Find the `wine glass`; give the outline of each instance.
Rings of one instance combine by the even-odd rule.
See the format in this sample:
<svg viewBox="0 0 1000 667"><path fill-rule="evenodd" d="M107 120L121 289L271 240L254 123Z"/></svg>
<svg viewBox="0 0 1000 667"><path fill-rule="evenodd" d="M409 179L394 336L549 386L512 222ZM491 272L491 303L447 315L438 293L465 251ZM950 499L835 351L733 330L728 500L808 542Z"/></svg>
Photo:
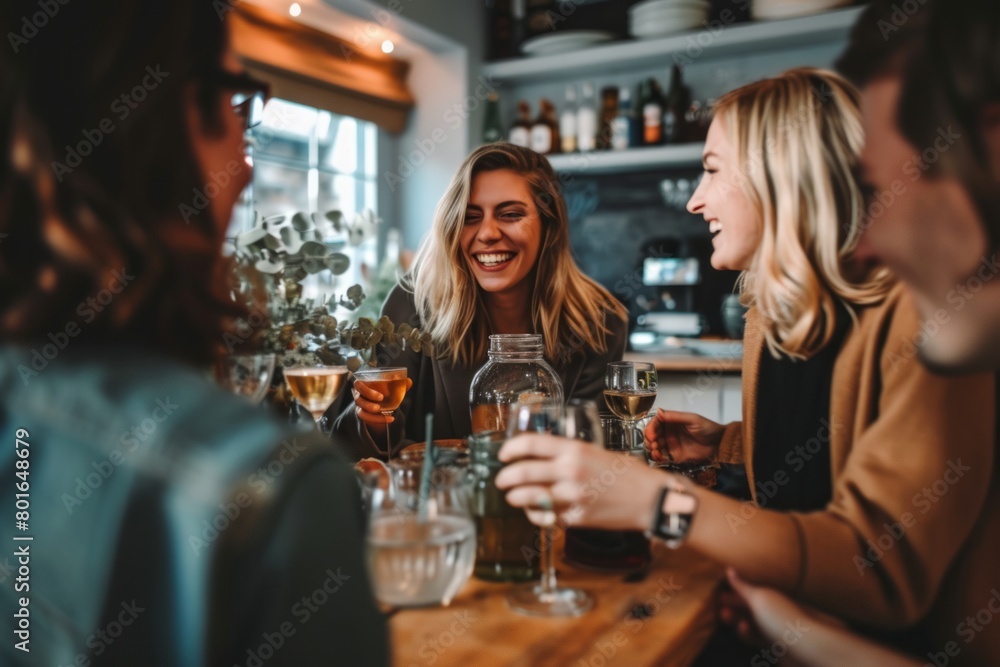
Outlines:
<svg viewBox="0 0 1000 667"><path fill-rule="evenodd" d="M540 549L541 553L541 581L513 587L507 596L508 603L514 611L525 614L548 617L581 615L593 606L593 597L584 590L558 587L552 552L552 529L556 516L551 498L545 498L541 508L527 510L529 519L541 527ZM567 430L572 433L583 426L584 418L575 416L570 419L566 418L566 409L558 402L550 400L536 400L529 403L516 403L511 410L507 433L509 438L521 433L538 432L560 434ZM596 413L592 419L597 420Z"/></svg>
<svg viewBox="0 0 1000 667"><path fill-rule="evenodd" d="M216 363L214 370L214 375L217 382L234 394L244 396L254 404L259 404L266 394L274 372L275 364L275 354L234 354L225 356Z"/></svg>
<svg viewBox="0 0 1000 667"><path fill-rule="evenodd" d="M320 432L325 434L327 430L323 424L324 415L331 405L338 399L346 385L348 374L347 366L308 366L295 368L287 368L283 371L286 384L297 401L310 412Z"/></svg>
<svg viewBox="0 0 1000 667"><path fill-rule="evenodd" d="M359 370L354 373L355 380L360 380L372 389L382 394L381 413L388 418L400 406L408 390L407 371L406 367L389 367L377 368L369 367ZM391 445L388 424L386 430L387 456L391 455ZM358 395L355 390L355 399Z"/></svg>
<svg viewBox="0 0 1000 667"><path fill-rule="evenodd" d="M647 414L654 404L657 393L657 374L653 364L644 362L624 362L609 362L606 372L604 396L609 409L625 422L629 447L633 452L637 449L635 437L635 424Z"/></svg>

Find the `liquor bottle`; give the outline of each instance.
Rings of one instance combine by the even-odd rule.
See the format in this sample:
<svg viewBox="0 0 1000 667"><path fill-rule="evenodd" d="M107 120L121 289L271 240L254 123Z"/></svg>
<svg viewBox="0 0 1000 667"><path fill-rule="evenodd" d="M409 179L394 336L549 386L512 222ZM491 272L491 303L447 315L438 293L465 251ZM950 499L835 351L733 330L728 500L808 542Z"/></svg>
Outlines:
<svg viewBox="0 0 1000 667"><path fill-rule="evenodd" d="M549 99L541 98L539 113L531 129L530 138L530 147L535 151L541 154L551 154L560 152L559 124L555 116L555 107Z"/></svg>
<svg viewBox="0 0 1000 667"><path fill-rule="evenodd" d="M582 87L582 97L577 116L577 147L580 152L594 151L597 131L597 115L594 96L594 88L592 83L586 81Z"/></svg>
<svg viewBox="0 0 1000 667"><path fill-rule="evenodd" d="M601 92L602 105L596 144L597 150L608 150L611 148L612 126L618 114L618 86L604 87Z"/></svg>
<svg viewBox="0 0 1000 667"><path fill-rule="evenodd" d="M577 114L576 91L573 85L569 85L566 89L566 102L560 116L559 129L561 140L561 148L563 153L570 153L575 152L577 145Z"/></svg>
<svg viewBox="0 0 1000 667"><path fill-rule="evenodd" d="M630 147L632 118L631 97L628 87L622 86L619 91L618 106L619 110L611 125L611 149L616 150L622 150Z"/></svg>
<svg viewBox="0 0 1000 667"><path fill-rule="evenodd" d="M690 90L683 84L681 71L679 65L674 64L671 74L670 90L665 105L663 119L663 142L668 143L678 143L686 140L686 116L690 103Z"/></svg>
<svg viewBox="0 0 1000 667"><path fill-rule="evenodd" d="M662 143L663 137L662 127L663 107L663 100L659 84L656 80L651 78L648 82L648 94L643 104L642 110L644 127L644 145L657 145Z"/></svg>
<svg viewBox="0 0 1000 667"><path fill-rule="evenodd" d="M642 114L643 106L645 99L647 82L642 82L637 86L636 93L632 107L632 113L629 124L629 147L639 147L643 145L644 135L644 123Z"/></svg>
<svg viewBox="0 0 1000 667"><path fill-rule="evenodd" d="M518 117L513 124L509 133L509 142L522 147L530 147L530 133L532 124L531 119L531 110L528 102L521 100L518 104Z"/></svg>
<svg viewBox="0 0 1000 667"><path fill-rule="evenodd" d="M488 96L485 114L482 137L483 143L490 143L502 140L504 133L500 115L499 100L499 95L495 92L491 92Z"/></svg>

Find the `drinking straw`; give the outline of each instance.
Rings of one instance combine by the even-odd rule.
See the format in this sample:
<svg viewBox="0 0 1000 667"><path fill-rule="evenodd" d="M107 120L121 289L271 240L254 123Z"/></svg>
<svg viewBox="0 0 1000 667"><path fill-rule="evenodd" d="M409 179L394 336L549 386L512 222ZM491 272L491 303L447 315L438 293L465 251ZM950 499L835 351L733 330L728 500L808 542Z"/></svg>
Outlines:
<svg viewBox="0 0 1000 667"><path fill-rule="evenodd" d="M426 441L419 488L418 507L418 523L426 523L428 512L428 500L430 491L431 475L436 455L435 447L432 440L433 413L427 413L425 420Z"/></svg>

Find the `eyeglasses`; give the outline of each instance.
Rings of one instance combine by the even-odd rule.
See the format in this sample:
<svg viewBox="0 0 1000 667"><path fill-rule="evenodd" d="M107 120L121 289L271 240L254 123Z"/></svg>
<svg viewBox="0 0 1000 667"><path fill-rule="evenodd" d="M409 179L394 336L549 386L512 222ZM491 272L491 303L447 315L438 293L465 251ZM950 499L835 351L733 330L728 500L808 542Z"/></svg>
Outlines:
<svg viewBox="0 0 1000 667"><path fill-rule="evenodd" d="M236 73L220 69L212 73L211 78L212 82L221 88L232 91L231 101L234 112L243 119L246 130L261 124L264 106L270 95L270 85L246 73Z"/></svg>

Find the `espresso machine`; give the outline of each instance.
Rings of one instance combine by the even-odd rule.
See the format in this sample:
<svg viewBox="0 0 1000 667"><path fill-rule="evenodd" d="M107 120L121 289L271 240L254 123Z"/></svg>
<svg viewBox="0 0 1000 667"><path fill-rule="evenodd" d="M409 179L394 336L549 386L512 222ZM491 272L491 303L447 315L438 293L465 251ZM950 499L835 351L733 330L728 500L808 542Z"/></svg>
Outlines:
<svg viewBox="0 0 1000 667"><path fill-rule="evenodd" d="M702 263L700 258L693 255L686 239L672 238L651 239L643 244L634 276L640 278L631 307L631 313L634 325L629 339L633 349L640 350L669 347L668 342L675 338L697 338L704 331L705 321L698 309L699 287L702 283Z"/></svg>

